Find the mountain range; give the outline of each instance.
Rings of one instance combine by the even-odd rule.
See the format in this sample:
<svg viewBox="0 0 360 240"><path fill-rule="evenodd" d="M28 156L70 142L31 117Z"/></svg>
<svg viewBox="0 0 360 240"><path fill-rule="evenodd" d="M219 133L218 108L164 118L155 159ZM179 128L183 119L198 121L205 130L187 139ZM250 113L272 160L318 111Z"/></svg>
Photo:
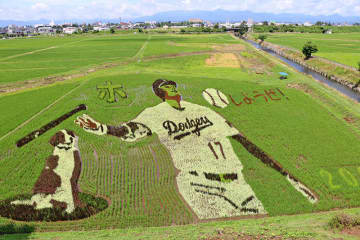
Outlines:
<svg viewBox="0 0 360 240"><path fill-rule="evenodd" d="M307 22L314 23L318 21L337 23L351 23L360 22L360 16L342 16L337 14L331 15L323 15L315 16L303 14L283 13L279 14L267 13L257 13L249 11L231 11L218 9L213 11L204 11L200 10L186 11L170 11L157 13L151 16L122 19L122 21L142 22L149 21L172 21L172 22L189 20L191 18L198 18L212 22L236 22L251 19L257 22L264 21L268 21L298 23L302 23ZM79 18L80 19L69 19L55 20L55 23L60 24L67 22L78 23L92 23L97 21L118 23L121 19L87 19L87 20ZM32 25L42 23L49 23L50 19L41 19L37 20L22 21L10 20L0 20L0 26L6 26L11 24L22 25Z"/></svg>

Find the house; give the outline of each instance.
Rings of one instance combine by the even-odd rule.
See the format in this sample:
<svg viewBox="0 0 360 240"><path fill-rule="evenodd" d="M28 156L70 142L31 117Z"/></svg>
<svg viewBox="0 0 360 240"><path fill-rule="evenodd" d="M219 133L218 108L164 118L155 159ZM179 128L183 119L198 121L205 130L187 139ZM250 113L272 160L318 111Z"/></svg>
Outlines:
<svg viewBox="0 0 360 240"><path fill-rule="evenodd" d="M17 26L15 25L9 25L7 28L7 34L11 35L15 35L17 30Z"/></svg>
<svg viewBox="0 0 360 240"><path fill-rule="evenodd" d="M129 23L121 22L120 22L119 26L116 28L121 29L127 29L131 28L131 25Z"/></svg>
<svg viewBox="0 0 360 240"><path fill-rule="evenodd" d="M197 23L195 23L191 25L193 26L191 27L201 27L201 24Z"/></svg>
<svg viewBox="0 0 360 240"><path fill-rule="evenodd" d="M67 27L63 29L63 33L66 34L72 34L78 31L78 28L76 27Z"/></svg>
<svg viewBox="0 0 360 240"><path fill-rule="evenodd" d="M306 22L302 25L307 26L312 26L314 25L309 22Z"/></svg>
<svg viewBox="0 0 360 240"><path fill-rule="evenodd" d="M218 26L222 27L226 27L224 28L228 29L232 28L232 24L229 22L224 23L226 24L222 23Z"/></svg>
<svg viewBox="0 0 360 240"><path fill-rule="evenodd" d="M49 26L42 26L44 27L39 27L37 28L37 32L40 34L53 34L55 32L53 28Z"/></svg>
<svg viewBox="0 0 360 240"><path fill-rule="evenodd" d="M254 23L253 19L251 19L249 18L247 22L247 25L250 29L254 24Z"/></svg>
<svg viewBox="0 0 360 240"><path fill-rule="evenodd" d="M110 31L110 27L106 26L107 25L104 25L100 26L94 26L93 29L95 31Z"/></svg>
<svg viewBox="0 0 360 240"><path fill-rule="evenodd" d="M25 28L24 26L24 31L23 31L25 35L31 35L35 33L35 28L31 26L26 26Z"/></svg>
<svg viewBox="0 0 360 240"><path fill-rule="evenodd" d="M199 19L189 19L189 22L192 23L201 23L199 24L203 23L203 20Z"/></svg>
<svg viewBox="0 0 360 240"><path fill-rule="evenodd" d="M179 29L186 28L189 26L173 26L170 28Z"/></svg>

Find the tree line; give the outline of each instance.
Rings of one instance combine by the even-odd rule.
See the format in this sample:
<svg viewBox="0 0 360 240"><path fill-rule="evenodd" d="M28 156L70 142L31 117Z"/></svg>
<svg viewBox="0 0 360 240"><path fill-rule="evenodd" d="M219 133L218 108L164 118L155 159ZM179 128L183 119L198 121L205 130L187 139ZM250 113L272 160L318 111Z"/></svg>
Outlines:
<svg viewBox="0 0 360 240"><path fill-rule="evenodd" d="M258 33L270 32L268 33L277 32L290 32L311 33L325 33L329 30L330 30L334 33L343 33L356 32L360 32L360 27L359 25L349 26L342 26L320 25L307 26L297 25L277 25L274 24L270 25L257 25L253 26L253 32Z"/></svg>

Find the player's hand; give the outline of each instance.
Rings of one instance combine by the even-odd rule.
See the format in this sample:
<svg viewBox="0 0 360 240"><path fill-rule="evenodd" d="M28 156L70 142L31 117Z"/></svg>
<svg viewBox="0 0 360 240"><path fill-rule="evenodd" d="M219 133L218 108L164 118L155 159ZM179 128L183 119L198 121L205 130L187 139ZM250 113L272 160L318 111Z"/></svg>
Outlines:
<svg viewBox="0 0 360 240"><path fill-rule="evenodd" d="M86 131L97 135L105 135L107 132L107 126L96 121L89 116L85 114L81 115L83 116L78 116L74 122Z"/></svg>

